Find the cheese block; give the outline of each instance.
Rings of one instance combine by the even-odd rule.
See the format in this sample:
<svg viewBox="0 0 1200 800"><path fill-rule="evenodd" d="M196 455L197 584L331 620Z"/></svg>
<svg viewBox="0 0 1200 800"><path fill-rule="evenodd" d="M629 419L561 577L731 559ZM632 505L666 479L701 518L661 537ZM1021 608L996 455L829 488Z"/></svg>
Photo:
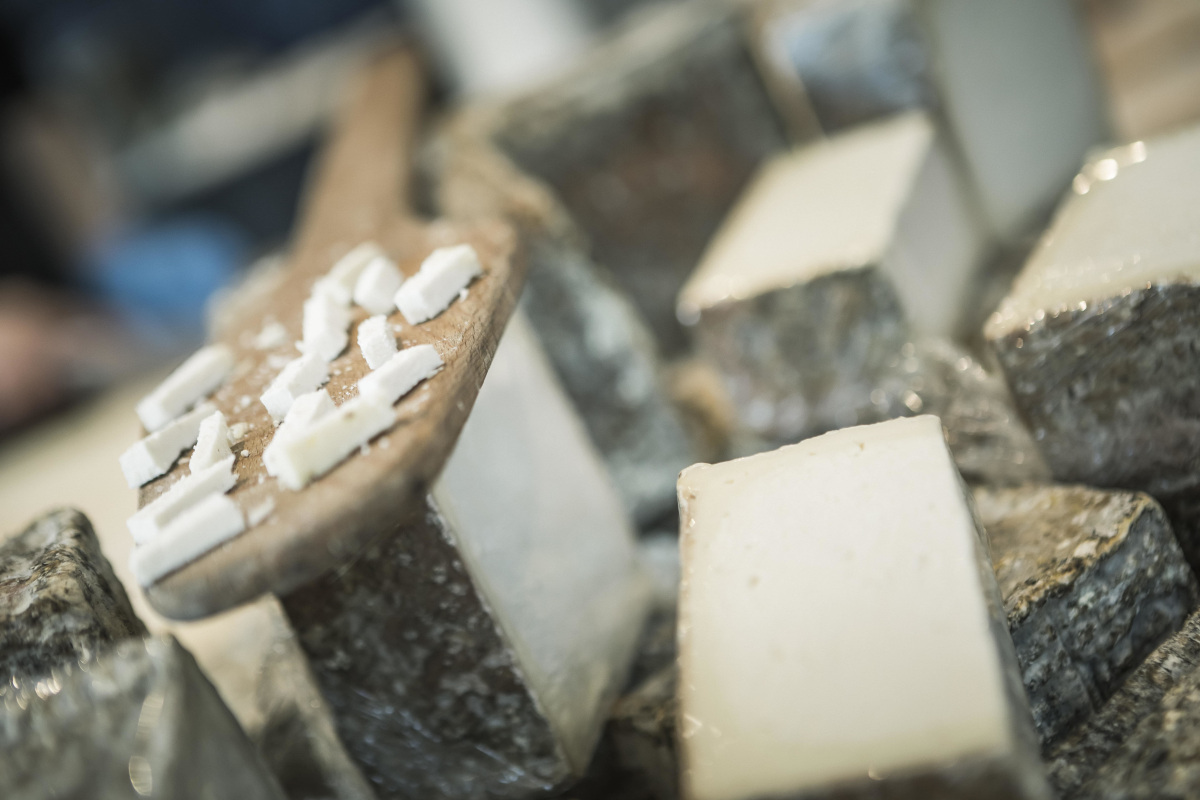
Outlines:
<svg viewBox="0 0 1200 800"><path fill-rule="evenodd" d="M1150 141L1138 142L1100 154L1082 170L1046 234L1025 265L1011 290L983 331L1005 372L1017 403L1058 480L1146 491L1164 504L1191 564L1200 564L1200 362L1200 314L1200 239L1200 126Z"/></svg>
<svg viewBox="0 0 1200 800"><path fill-rule="evenodd" d="M986 546L936 418L926 416L846 429L763 454L716 465L695 465L680 475L682 581L679 626L679 709L683 796L695 800L805 796L1048 797Z"/></svg>
<svg viewBox="0 0 1200 800"><path fill-rule="evenodd" d="M34 800L69 797L235 797L250 800L283 800L285 795L227 707L193 659L173 638L168 636L122 641L90 664L65 664L37 683L8 682L0 690L0 767L6 797Z"/></svg>
<svg viewBox="0 0 1200 800"><path fill-rule="evenodd" d="M1194 796L1200 788L1195 768L1195 739L1200 691L1200 614L1190 616L1180 631L1163 642L1129 677L1103 708L1057 745L1046 755L1051 782L1062 799L1105 797L1145 798Z"/></svg>
<svg viewBox="0 0 1200 800"><path fill-rule="evenodd" d="M158 386L137 404L137 413L146 431L153 432L162 429L198 402L213 393L226 379L234 367L232 351L226 345L211 345L202 348L187 359Z"/></svg>
<svg viewBox="0 0 1200 800"><path fill-rule="evenodd" d="M1123 680L1163 639L1178 630L1200 599L1200 589L1159 505L1144 494L1065 486L1027 486L1007 489L978 488L973 492L978 511L989 537L994 565L1033 717L1044 746L1048 746L1096 710L1119 688Z"/></svg>
<svg viewBox="0 0 1200 800"><path fill-rule="evenodd" d="M454 451L423 509L380 535L375 545L351 564L281 599L335 715L341 740L382 794L436 798L525 796L559 786L584 772L610 705L627 671L650 593L620 500L526 323L518 316L511 322Z"/></svg>
<svg viewBox="0 0 1200 800"><path fill-rule="evenodd" d="M1070 0L1012 0L1000 3L964 3L951 0L819 0L810 3L778 2L759 27L758 44L774 83L803 98L820 128L830 133L911 108L937 110L956 149L963 157L971 186L991 233L1010 243L1030 233L1067 185L1089 148L1106 140L1108 132L1103 95L1085 33Z"/></svg>
<svg viewBox="0 0 1200 800"><path fill-rule="evenodd" d="M0 684L11 679L37 679L65 662L93 662L104 648L127 638L145 635L145 627L135 614L125 592L100 548L100 543L87 517L75 510L59 510L38 518L22 531L0 542L0 631Z"/></svg>
<svg viewBox="0 0 1200 800"><path fill-rule="evenodd" d="M979 228L950 161L928 118L913 112L777 157L764 166L717 234L678 298L679 319L694 325L697 345L724 373L743 423L759 433L791 441L811 431L856 424L857 410L870 405L870 393L888 361L913 331L946 335L954 329L983 246Z"/></svg>

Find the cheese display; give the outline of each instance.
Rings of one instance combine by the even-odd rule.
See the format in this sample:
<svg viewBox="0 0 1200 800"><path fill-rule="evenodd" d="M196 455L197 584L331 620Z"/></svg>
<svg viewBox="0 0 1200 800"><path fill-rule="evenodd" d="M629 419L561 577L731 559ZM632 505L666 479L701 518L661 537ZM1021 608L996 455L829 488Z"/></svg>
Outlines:
<svg viewBox="0 0 1200 800"><path fill-rule="evenodd" d="M721 369L742 422L751 430L785 442L831 427L855 424L858 412L871 407L871 394L891 358L914 331L945 334L954 327L983 245L978 226L928 118L914 112L774 159L763 168L717 234L677 300L679 319L694 325L698 347Z"/></svg>
<svg viewBox="0 0 1200 800"><path fill-rule="evenodd" d="M988 533L994 565L1034 720L1044 745L1049 745L1094 712L1120 687L1122 680L1166 637L1178 630L1200 599L1200 590L1160 506L1146 495L1066 486L1026 486L1006 489L978 488L973 492L979 516Z"/></svg>
<svg viewBox="0 0 1200 800"><path fill-rule="evenodd" d="M684 796L700 800L786 796L876 796L882 791L947 796L1048 797L986 547L936 418L919 417L842 430L778 450L720 464L692 466L680 476L682 579L679 627L679 722Z"/></svg>
<svg viewBox="0 0 1200 800"><path fill-rule="evenodd" d="M1155 140L1135 143L1100 154L1080 172L1052 224L984 331L1002 366L1017 404L1058 480L1145 491L1164 504L1191 564L1200 564L1200 430L1195 423L1200 416L1200 349L1196 349L1200 274L1200 128L1193 127Z"/></svg>
<svg viewBox="0 0 1200 800"><path fill-rule="evenodd" d="M649 592L618 496L525 322L513 318L455 450L423 509L351 566L281 598L335 717L343 742L381 792L445 799L481 792L493 797L516 797L556 787L583 773L629 662ZM396 709L392 715L374 713L382 704Z"/></svg>

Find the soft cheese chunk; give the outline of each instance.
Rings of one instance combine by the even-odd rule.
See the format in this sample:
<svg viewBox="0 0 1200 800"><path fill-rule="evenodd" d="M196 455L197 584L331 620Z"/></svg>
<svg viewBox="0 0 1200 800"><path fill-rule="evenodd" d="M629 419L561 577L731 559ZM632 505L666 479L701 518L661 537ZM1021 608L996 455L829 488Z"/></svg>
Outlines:
<svg viewBox="0 0 1200 800"><path fill-rule="evenodd" d="M327 362L335 359L347 346L349 339L348 331L351 321L350 312L324 293L315 293L303 303L302 319L303 337L301 348L305 353L319 356Z"/></svg>
<svg viewBox="0 0 1200 800"><path fill-rule="evenodd" d="M395 422L395 413L390 404L368 397L357 397L348 401L334 411L280 440L276 455L273 460L280 482L289 489L300 490L310 482L323 475L367 442L390 427Z"/></svg>
<svg viewBox="0 0 1200 800"><path fill-rule="evenodd" d="M869 404L873 385L912 330L943 335L955 329L982 247L979 229L952 165L926 116L914 112L776 157L763 167L719 230L679 298L679 319L695 325L697 342L723 373L744 424L758 432L794 441L800 434L854 423L853 409Z"/></svg>
<svg viewBox="0 0 1200 800"><path fill-rule="evenodd" d="M1049 228L984 331L1004 370L1018 407L1029 423L1051 469L1059 480L1146 491L1163 504L1193 568L1200 563L1200 505L1194 500L1200 488L1200 347L1200 195L1200 126L1101 153L1083 168Z"/></svg>
<svg viewBox="0 0 1200 800"><path fill-rule="evenodd" d="M233 471L234 457L228 454L225 458L203 469L197 469L193 460L191 474L179 480L160 496L142 508L127 520L127 525L136 544L143 544L151 540L170 522L182 512L210 494L225 493L235 485L237 477Z"/></svg>
<svg viewBox="0 0 1200 800"><path fill-rule="evenodd" d="M306 354L288 363L268 387L261 397L261 401L275 422L281 422L288 413L292 405L299 396L312 392L329 380L329 370L327 362L315 354Z"/></svg>
<svg viewBox="0 0 1200 800"><path fill-rule="evenodd" d="M445 310L458 295L476 277L482 274L482 267L478 256L473 247L466 243L458 246L438 248L426 258L417 274L403 283L395 294L395 303L409 324L419 324L435 317Z"/></svg>
<svg viewBox="0 0 1200 800"><path fill-rule="evenodd" d="M281 442L322 417L334 411L336 407L327 391L322 389L298 397L292 405L270 442L264 449L262 459L268 475L277 476L277 456L281 449Z"/></svg>
<svg viewBox="0 0 1200 800"><path fill-rule="evenodd" d="M370 369L377 369L390 359L397 351L396 338L389 325L386 317L382 313L364 320L358 327L357 336L359 347Z"/></svg>
<svg viewBox="0 0 1200 800"><path fill-rule="evenodd" d="M230 433L224 416L220 411L216 411L201 422L195 447L189 463L192 472L201 471L224 460L231 455L230 440Z"/></svg>
<svg viewBox="0 0 1200 800"><path fill-rule="evenodd" d="M433 345L423 344L404 349L394 354L391 358L358 381L359 395L381 404L392 405L409 392L420 382L436 374L443 367L443 362Z"/></svg>
<svg viewBox="0 0 1200 800"><path fill-rule="evenodd" d="M323 295L339 305L348 306L353 299L357 282L367 266L377 259L387 259L386 255L377 243L369 241L360 244L338 260L327 274L316 281L313 287L313 295Z"/></svg>
<svg viewBox="0 0 1200 800"><path fill-rule="evenodd" d="M137 404L137 414L144 427L151 432L161 429L197 402L215 391L225 380L233 366L233 353L226 345L211 345L198 350L173 372L153 391Z"/></svg>
<svg viewBox="0 0 1200 800"><path fill-rule="evenodd" d="M1103 95L1085 33L1071 0L1010 0L998 3L975 3L952 0L844 0L840 2L778 3L761 28L768 70L784 73L777 83L785 93L803 87L803 98L795 97L824 132L836 131L912 107L937 108L964 163L990 230L1009 242L1026 234L1064 189L1089 148L1105 140L1107 133Z"/></svg>
<svg viewBox="0 0 1200 800"><path fill-rule="evenodd" d="M215 493L207 496L177 515L158 535L145 544L135 547L131 555L130 568L140 585L148 586L167 574L192 561L245 530L245 520L241 510L231 498L223 493Z"/></svg>
<svg viewBox="0 0 1200 800"><path fill-rule="evenodd" d="M696 465L679 478L683 572L679 629L681 743L686 795L697 800L808 796L836 787L848 796L878 796L880 780L957 789L942 796L973 797L986 787L995 797L1044 797L1036 753L1021 734L1031 724L1023 696L1012 690L1016 663L1006 634L987 552L936 418L917 417L838 431L768 453L716 465Z"/></svg>
<svg viewBox="0 0 1200 800"><path fill-rule="evenodd" d="M396 265L385 256L379 256L374 258L364 267L355 284L353 296L354 302L374 314L388 314L395 309L395 294L403 281L403 277Z"/></svg>
<svg viewBox="0 0 1200 800"><path fill-rule="evenodd" d="M196 443L202 421L216 410L211 404L205 403L171 422L164 427L138 441L120 456L120 465L130 488L136 488L167 472L182 452Z"/></svg>

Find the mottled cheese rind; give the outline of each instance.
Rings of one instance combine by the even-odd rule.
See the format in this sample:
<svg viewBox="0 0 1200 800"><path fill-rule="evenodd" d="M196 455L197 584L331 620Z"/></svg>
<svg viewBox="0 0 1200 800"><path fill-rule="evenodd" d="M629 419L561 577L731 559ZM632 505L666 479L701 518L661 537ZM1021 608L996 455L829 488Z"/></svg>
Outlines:
<svg viewBox="0 0 1200 800"><path fill-rule="evenodd" d="M716 465L697 465L683 472L679 482L683 568L679 629L681 749L685 798L711 800L819 794L824 791L869 796L880 789L874 780L895 780L898 794L946 782L1011 797L1045 797L1025 705L1015 682L1015 665L985 547L936 418L921 417L838 431L765 454Z"/></svg>

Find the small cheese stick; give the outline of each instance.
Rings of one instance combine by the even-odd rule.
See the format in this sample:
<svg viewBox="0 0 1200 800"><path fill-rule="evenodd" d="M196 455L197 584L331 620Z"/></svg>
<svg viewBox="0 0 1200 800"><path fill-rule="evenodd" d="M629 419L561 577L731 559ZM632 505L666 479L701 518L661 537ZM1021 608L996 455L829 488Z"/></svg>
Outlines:
<svg viewBox="0 0 1200 800"><path fill-rule="evenodd" d="M337 261L328 273L314 283L312 294L325 296L342 306L348 306L352 300L358 279L367 265L377 258L387 258L385 254L378 244L368 241L357 246Z"/></svg>
<svg viewBox="0 0 1200 800"><path fill-rule="evenodd" d="M379 256L370 261L359 276L354 288L353 301L373 314L388 314L395 309L394 295L403 282L403 277L396 265L385 256Z"/></svg>
<svg viewBox="0 0 1200 800"><path fill-rule="evenodd" d="M368 397L377 402L388 405L393 404L410 391L419 383L437 373L442 367L444 362L432 345L422 344L401 350L372 372L360 379L357 384L360 397Z"/></svg>
<svg viewBox="0 0 1200 800"><path fill-rule="evenodd" d="M423 262L418 273L401 285L395 296L395 302L407 322L415 325L433 318L445 310L466 286L476 277L482 273L481 263L475 250L470 244L435 249Z"/></svg>
<svg viewBox="0 0 1200 800"><path fill-rule="evenodd" d="M263 393L260 400L276 423L283 420L298 397L311 392L326 383L329 379L328 363L315 354L306 354L288 363Z"/></svg>
<svg viewBox="0 0 1200 800"><path fill-rule="evenodd" d="M120 456L120 465L130 488L136 488L167 472L183 450L195 445L202 420L216 410L211 404L205 403L180 417L159 430L137 441Z"/></svg>
<svg viewBox="0 0 1200 800"><path fill-rule="evenodd" d="M390 427L395 422L395 413L391 406L368 397L357 397L348 401L331 413L279 441L275 464L280 482L289 489L300 490L310 482L323 475L360 447Z"/></svg>
<svg viewBox="0 0 1200 800"><path fill-rule="evenodd" d="M387 322L386 316L380 314L369 318L361 323L358 328L357 337L360 349L370 369L377 369L398 352L395 337Z"/></svg>
<svg viewBox="0 0 1200 800"><path fill-rule="evenodd" d="M144 544L153 538L178 515L210 494L228 492L235 484L238 476L233 472L234 456L228 456L202 470L196 470L194 463L191 474L176 482L163 494L131 516L126 522L136 544Z"/></svg>
<svg viewBox="0 0 1200 800"><path fill-rule="evenodd" d="M229 429L223 415L219 410L203 419L199 427L197 439L190 462L190 468L193 473L203 470L223 460L231 454Z"/></svg>
<svg viewBox="0 0 1200 800"><path fill-rule="evenodd" d="M209 495L181 513L154 538L146 544L135 548L131 554L130 567L138 583L145 587L244 531L245 521L242 511L230 497L222 493Z"/></svg>
<svg viewBox="0 0 1200 800"><path fill-rule="evenodd" d="M233 355L230 349L224 345L210 345L197 351L175 370L157 387L137 404L136 410L140 420L147 431L153 432L162 428L200 400L208 396L222 384L233 367Z"/></svg>
<svg viewBox="0 0 1200 800"><path fill-rule="evenodd" d="M268 475L277 476L276 459L283 440L321 418L334 411L336 407L327 391L323 389L303 395L296 399L284 420L263 452L263 463Z"/></svg>
<svg viewBox="0 0 1200 800"><path fill-rule="evenodd" d="M348 310L329 298L328 294L315 294L304 302L302 316L303 340L300 348L304 353L316 355L328 362L334 360L345 348L349 342L348 329L352 320Z"/></svg>

